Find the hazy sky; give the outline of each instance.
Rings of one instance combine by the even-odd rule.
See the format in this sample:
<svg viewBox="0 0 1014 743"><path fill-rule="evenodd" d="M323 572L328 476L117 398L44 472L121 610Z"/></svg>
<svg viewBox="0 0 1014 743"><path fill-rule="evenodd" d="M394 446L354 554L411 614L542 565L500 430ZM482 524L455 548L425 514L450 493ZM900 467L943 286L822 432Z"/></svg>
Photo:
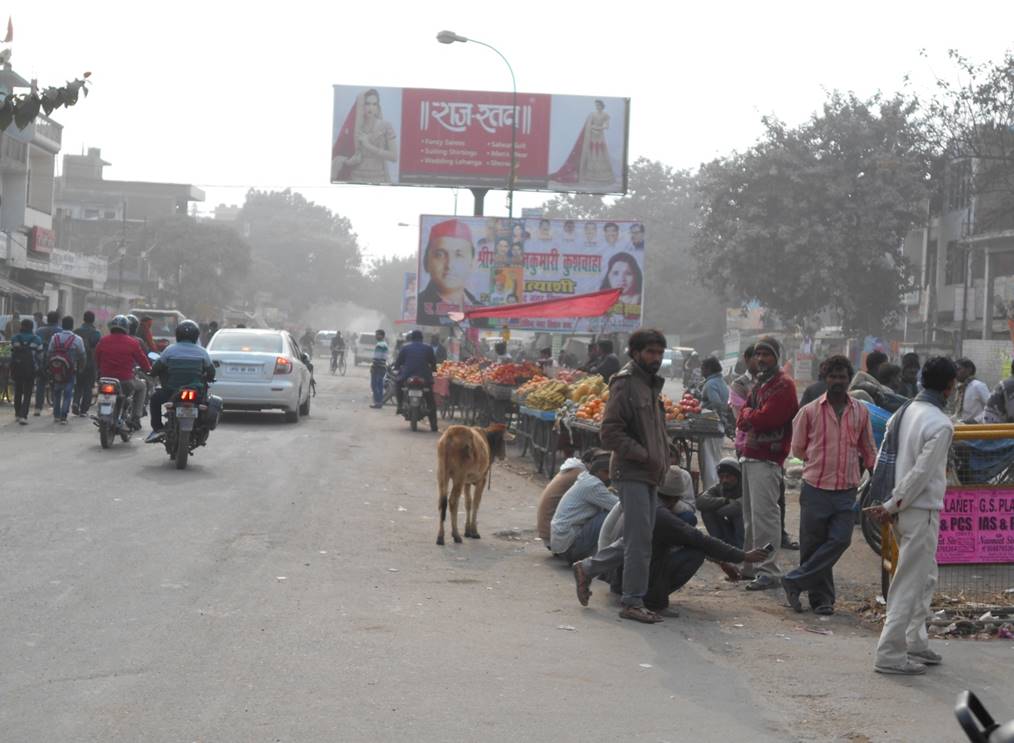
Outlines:
<svg viewBox="0 0 1014 743"><path fill-rule="evenodd" d="M454 212L453 190L329 185L332 84L510 90L509 76L503 62L490 50L470 44L440 45L434 35L444 28L494 44L512 61L521 91L631 98L630 153L685 168L753 142L763 113L796 123L820 105L828 89L851 89L862 95L897 89L909 73L918 89L927 90L935 74L954 76L944 54L951 46L976 59L996 59L1012 42L1014 2L855 2L830 6L806 2L649 3L642 0L619 2L376 2L372 3L270 2L32 2L9 4L15 31L12 63L22 75L49 85L92 70L94 85L89 99L55 116L64 126L64 152L101 146L108 178L194 183L208 192L202 211L221 203L242 203L247 188L292 188L350 218L367 255L412 254L416 248L418 214ZM502 194L488 195L486 214L507 213ZM516 208L541 204L546 195L525 193L515 199ZM471 214L471 194L459 193L459 211Z"/></svg>

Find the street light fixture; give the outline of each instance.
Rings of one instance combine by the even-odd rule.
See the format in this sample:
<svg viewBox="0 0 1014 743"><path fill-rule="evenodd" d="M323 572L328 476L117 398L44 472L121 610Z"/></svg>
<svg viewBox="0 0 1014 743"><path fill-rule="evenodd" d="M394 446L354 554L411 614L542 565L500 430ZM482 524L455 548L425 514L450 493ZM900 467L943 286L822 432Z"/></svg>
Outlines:
<svg viewBox="0 0 1014 743"><path fill-rule="evenodd" d="M517 108L517 89L515 75L512 67L507 59L498 49L487 43L460 35L452 31L444 30L438 33L436 37L439 43L446 44L471 42L492 49L504 62L509 70L512 82L511 148L510 161L510 168L508 180L508 207L509 219L513 218L513 194L515 182L516 160Z"/></svg>

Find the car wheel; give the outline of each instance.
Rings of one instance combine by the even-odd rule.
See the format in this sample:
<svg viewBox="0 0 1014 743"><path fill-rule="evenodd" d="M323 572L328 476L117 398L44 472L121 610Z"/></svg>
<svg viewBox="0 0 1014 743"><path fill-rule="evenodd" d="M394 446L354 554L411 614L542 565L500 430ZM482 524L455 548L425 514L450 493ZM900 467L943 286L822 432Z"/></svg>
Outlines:
<svg viewBox="0 0 1014 743"><path fill-rule="evenodd" d="M299 406L299 414L303 416L310 416L310 406L311 404L310 397L309 394L305 402Z"/></svg>
<svg viewBox="0 0 1014 743"><path fill-rule="evenodd" d="M285 422L290 423L297 423L299 420L299 413L298 409L294 410L285 409L284 412L284 418Z"/></svg>

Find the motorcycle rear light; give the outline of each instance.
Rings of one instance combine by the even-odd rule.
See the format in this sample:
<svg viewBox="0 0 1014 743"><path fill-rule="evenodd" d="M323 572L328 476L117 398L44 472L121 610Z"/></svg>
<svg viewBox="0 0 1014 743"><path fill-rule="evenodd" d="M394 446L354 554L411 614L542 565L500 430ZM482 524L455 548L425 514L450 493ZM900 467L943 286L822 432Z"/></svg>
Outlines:
<svg viewBox="0 0 1014 743"><path fill-rule="evenodd" d="M274 374L288 374L292 372L293 368L292 362L285 357L280 356L276 358L276 364Z"/></svg>
<svg viewBox="0 0 1014 743"><path fill-rule="evenodd" d="M186 389L181 392L180 397L181 401L190 402L196 402L196 391L191 389Z"/></svg>
<svg viewBox="0 0 1014 743"><path fill-rule="evenodd" d="M109 395L116 393L116 387L111 384L105 384L100 386L100 393Z"/></svg>

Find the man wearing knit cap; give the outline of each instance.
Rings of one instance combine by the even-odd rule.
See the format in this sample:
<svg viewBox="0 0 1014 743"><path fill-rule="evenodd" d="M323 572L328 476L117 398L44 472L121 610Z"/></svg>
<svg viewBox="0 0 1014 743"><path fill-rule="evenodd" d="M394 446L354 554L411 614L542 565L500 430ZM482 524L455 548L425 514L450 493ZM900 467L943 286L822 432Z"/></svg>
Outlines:
<svg viewBox="0 0 1014 743"><path fill-rule="evenodd" d="M779 587L781 576L777 561L782 534L778 502L783 478L783 464L789 452L792 436L792 422L798 409L798 399L794 382L781 371L779 363L781 348L777 340L766 335L755 343L754 357L757 367L757 381L738 417L737 428L746 433L741 460L743 484L744 547L749 550L761 548L771 543L774 549L766 560L747 569L757 575L746 587L748 591L765 590Z"/></svg>
<svg viewBox="0 0 1014 743"><path fill-rule="evenodd" d="M448 312L459 312L471 306L479 304L475 298L465 287L474 269L475 251L471 230L465 222L455 219L449 219L434 225L431 229L423 260L423 268L429 277L429 283L418 297L417 323L423 325L438 325L447 321Z"/></svg>

